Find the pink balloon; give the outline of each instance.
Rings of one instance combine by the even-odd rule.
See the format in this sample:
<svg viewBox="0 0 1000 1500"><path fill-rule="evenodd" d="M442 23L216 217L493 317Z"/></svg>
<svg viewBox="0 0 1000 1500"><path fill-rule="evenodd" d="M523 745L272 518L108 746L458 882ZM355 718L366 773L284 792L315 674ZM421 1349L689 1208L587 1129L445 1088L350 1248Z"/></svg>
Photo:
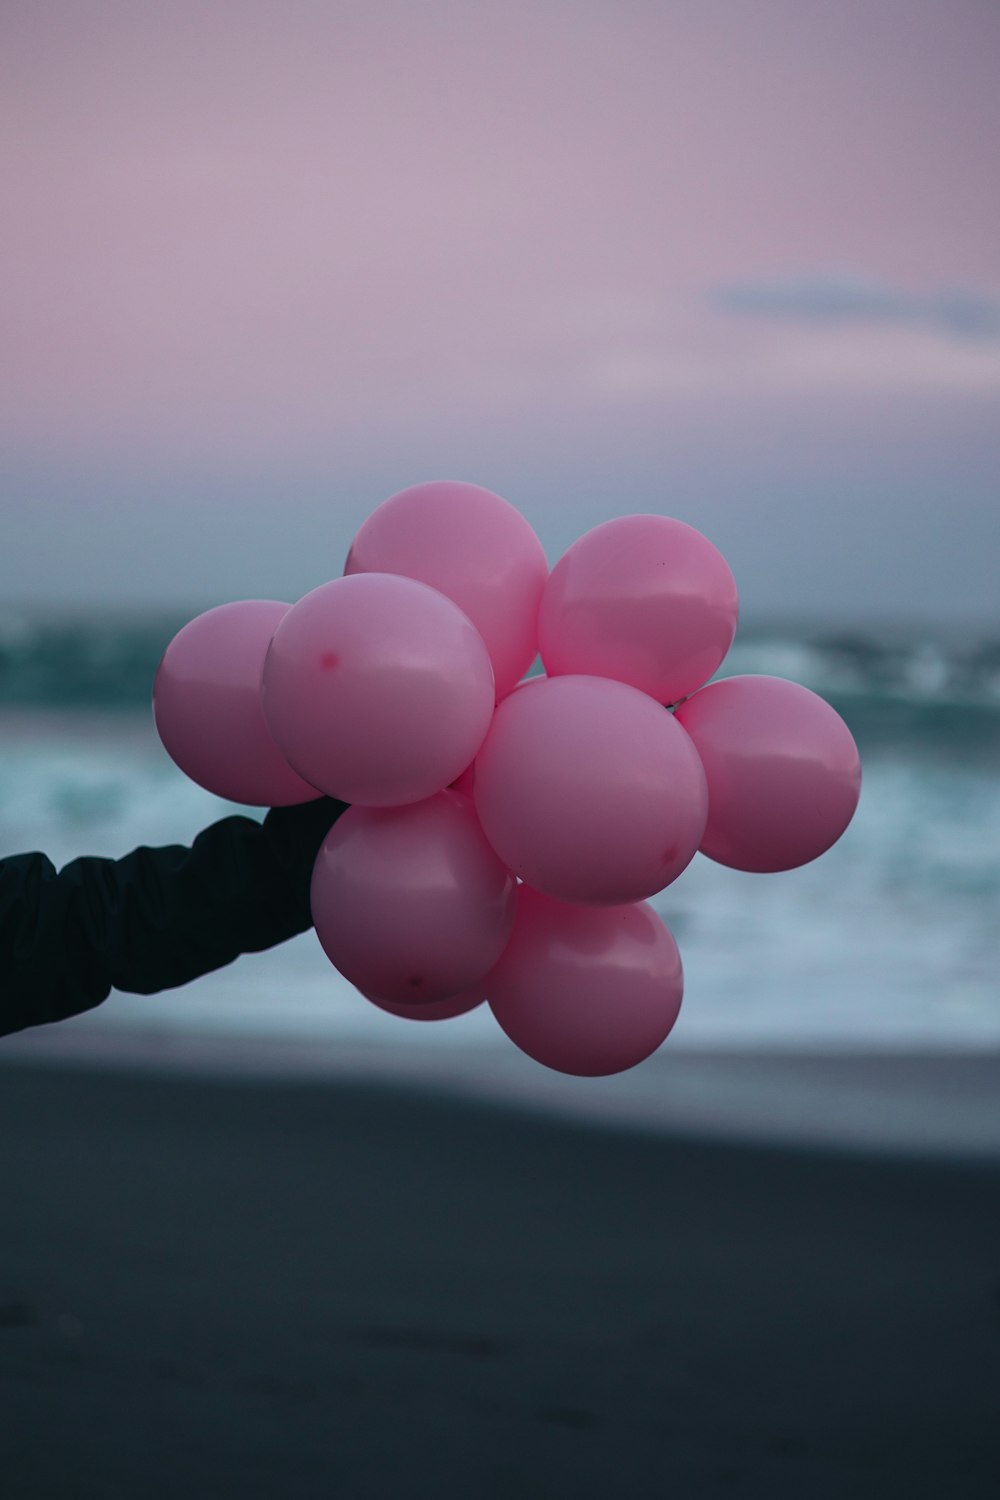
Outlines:
<svg viewBox="0 0 1000 1500"><path fill-rule="evenodd" d="M452 1019L470 1012L485 1003L485 995L480 985L455 996L437 1001L421 1003L393 1003L368 996L364 997L380 1009L401 1018L418 1021L436 1021Z"/></svg>
<svg viewBox="0 0 1000 1500"><path fill-rule="evenodd" d="M349 807L325 838L314 867L311 889L312 913L318 939L332 964L367 996L399 1004L445 1000L477 984L494 964L507 942L514 916L516 883L487 843L469 799L451 791L443 791L424 801L399 808Z"/></svg>
<svg viewBox="0 0 1000 1500"><path fill-rule="evenodd" d="M661 1045L677 1020L683 993L682 965L674 939L660 918L646 902L594 910L559 903L523 885L518 892L517 912L511 940L485 985L490 1006L504 1032L522 1051L549 1068L581 1077L618 1073L641 1062Z"/></svg>
<svg viewBox="0 0 1000 1500"><path fill-rule="evenodd" d="M264 712L272 735L298 774L329 795L361 805L394 806L420 800L447 786L471 763L488 728L495 701L493 675L484 641L463 612L441 593L413 579L372 572L336 579L313 590L288 610L275 631L262 671Z"/></svg>
<svg viewBox="0 0 1000 1500"><path fill-rule="evenodd" d="M349 552L344 573L384 572L409 576L434 587L457 603L479 630L487 646L493 666L498 699L512 689L537 655L537 612L548 567L542 544L525 518L503 498L474 484L440 480L410 487L385 500L360 527Z"/></svg>
<svg viewBox="0 0 1000 1500"><path fill-rule="evenodd" d="M738 611L736 585L725 558L703 534L680 521L663 516L639 514L610 520L579 537L556 564L544 588L539 615L540 654L549 676L571 673L612 677L648 693L662 704L672 704L709 680L725 656L735 636Z"/></svg>
<svg viewBox="0 0 1000 1500"><path fill-rule="evenodd" d="M631 686L600 677L568 676L530 679L500 704L475 765L474 799L485 833L501 858L526 884L561 900L600 905L615 905L648 897L675 880L697 852L707 818L707 793L704 774L693 744L671 713Z"/></svg>
<svg viewBox="0 0 1000 1500"><path fill-rule="evenodd" d="M254 600L227 603L204 612L186 624L170 641L157 668L152 691L155 728L168 754L190 779L219 797L252 805L283 806L314 800L321 793L293 771L269 732L261 701L261 675L264 658L273 632L290 607L280 601Z"/></svg>
<svg viewBox="0 0 1000 1500"><path fill-rule="evenodd" d="M474 796L475 773L475 763L474 761L450 784L451 788L471 798Z"/></svg>
<svg viewBox="0 0 1000 1500"><path fill-rule="evenodd" d="M842 835L853 815L860 796L861 770L857 746L844 721L825 700L798 683L767 676L741 676L725 679L702 688L676 710L675 717L689 733L703 761L709 789L709 816L701 850L719 863L750 872L773 872L792 869L819 857Z"/></svg>

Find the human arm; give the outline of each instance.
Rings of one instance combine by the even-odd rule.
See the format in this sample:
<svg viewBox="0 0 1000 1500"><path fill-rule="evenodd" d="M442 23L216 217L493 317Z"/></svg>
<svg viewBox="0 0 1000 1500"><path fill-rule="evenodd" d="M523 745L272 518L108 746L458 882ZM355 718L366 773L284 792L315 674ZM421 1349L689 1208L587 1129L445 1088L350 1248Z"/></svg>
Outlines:
<svg viewBox="0 0 1000 1500"><path fill-rule="evenodd" d="M146 994L178 986L233 961L238 955L269 948L311 927L309 892L312 868L320 843L346 805L328 797L268 812L262 823L241 815L224 818L201 831L190 846L140 847L120 860L80 857L58 871L43 853L27 853L0 860L0 1035L66 1018L98 1006L113 988Z"/></svg>

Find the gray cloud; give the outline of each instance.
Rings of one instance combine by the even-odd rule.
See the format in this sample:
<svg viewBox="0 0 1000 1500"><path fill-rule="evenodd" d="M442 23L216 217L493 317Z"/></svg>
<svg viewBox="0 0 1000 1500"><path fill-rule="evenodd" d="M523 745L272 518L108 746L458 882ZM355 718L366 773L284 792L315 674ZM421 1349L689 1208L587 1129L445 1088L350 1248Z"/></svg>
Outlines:
<svg viewBox="0 0 1000 1500"><path fill-rule="evenodd" d="M880 324L930 329L960 337L989 338L1000 336L1000 297L967 288L943 288L919 295L857 275L819 273L732 283L714 288L709 294L710 305L725 313L791 322Z"/></svg>

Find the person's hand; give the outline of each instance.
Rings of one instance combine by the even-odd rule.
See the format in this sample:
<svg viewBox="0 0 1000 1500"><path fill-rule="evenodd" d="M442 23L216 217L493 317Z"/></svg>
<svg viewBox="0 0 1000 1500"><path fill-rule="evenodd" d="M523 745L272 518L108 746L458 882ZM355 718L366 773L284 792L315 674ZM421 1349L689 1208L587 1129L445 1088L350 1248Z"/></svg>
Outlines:
<svg viewBox="0 0 1000 1500"><path fill-rule="evenodd" d="M268 849L274 856L287 881L287 893L291 912L298 908L301 924L296 931L304 931L313 924L308 897L313 866L320 847L329 830L349 804L327 797L322 797L317 800L292 806L271 809L264 819L263 830Z"/></svg>

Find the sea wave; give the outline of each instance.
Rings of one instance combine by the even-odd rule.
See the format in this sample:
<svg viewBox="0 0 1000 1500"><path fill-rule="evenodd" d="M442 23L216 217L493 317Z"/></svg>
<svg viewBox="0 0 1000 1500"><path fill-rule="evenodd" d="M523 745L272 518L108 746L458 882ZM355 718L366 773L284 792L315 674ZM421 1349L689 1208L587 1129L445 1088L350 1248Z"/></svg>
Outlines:
<svg viewBox="0 0 1000 1500"><path fill-rule="evenodd" d="M686 996L671 1046L952 1048L1000 1046L1000 922L1000 790L994 756L953 728L965 711L914 715L910 729L862 751L864 778L859 810L842 840L812 865L778 875L747 875L698 856L686 872L652 902L677 937L685 966ZM233 813L261 817L263 811L221 801L185 778L158 742L147 702L137 711L4 708L0 713L0 852L45 851L57 867L81 854L120 857L141 844L189 843L206 824ZM259 1036L370 1036L373 1042L414 1032L414 1047L448 1046L451 1039L492 1047L504 1044L487 1012L439 1026L413 1027L371 1007L335 973L311 932L265 955L253 955L180 991L149 997L120 996L100 1013L109 1024L152 1027L163 1034L207 1030ZM952 741L932 747L937 723L951 723Z"/></svg>
<svg viewBox="0 0 1000 1500"><path fill-rule="evenodd" d="M1000 639L986 636L949 641L915 635L903 642L875 633L794 634L787 630L750 632L737 638L719 676L749 673L772 675L793 679L834 700L874 699L916 707L1000 710Z"/></svg>
<svg viewBox="0 0 1000 1500"><path fill-rule="evenodd" d="M963 710L988 715L1000 711L1000 635L984 633L949 639L915 631L905 635L878 630L818 631L813 627L788 625L766 628L751 626L741 630L719 674L758 673L791 678L839 703L874 703L914 710ZM179 611L139 615L94 614L49 616L12 611L0 614L0 705L37 705L123 708L148 703L155 669L170 639L192 615Z"/></svg>

